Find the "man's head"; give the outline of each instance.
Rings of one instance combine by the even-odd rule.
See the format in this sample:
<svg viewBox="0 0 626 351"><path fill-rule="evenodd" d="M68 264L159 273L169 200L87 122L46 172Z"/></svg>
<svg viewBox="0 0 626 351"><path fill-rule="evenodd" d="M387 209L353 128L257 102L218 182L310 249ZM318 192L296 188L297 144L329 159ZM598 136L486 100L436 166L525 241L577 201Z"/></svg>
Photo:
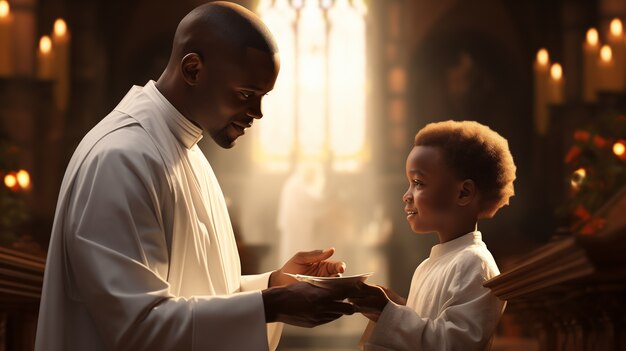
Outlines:
<svg viewBox="0 0 626 351"><path fill-rule="evenodd" d="M485 218L493 217L498 210L509 202L509 198L514 194L513 184L516 168L506 140L496 132L485 126L473 121L447 121L428 124L415 135L415 145L407 159L406 170L410 186L404 197L409 215L409 222L415 232L437 231L440 225L450 221L453 216L460 214L468 217Z"/></svg>
<svg viewBox="0 0 626 351"><path fill-rule="evenodd" d="M201 126L213 138L216 143L225 148L231 148L238 137L244 134L244 130L252 125L253 121L262 117L261 102L263 96L273 89L280 66L277 47L270 32L255 14L236 4L218 1L202 5L193 10L181 20L175 34L172 51L167 67L157 82L157 86L164 95L181 113Z"/></svg>

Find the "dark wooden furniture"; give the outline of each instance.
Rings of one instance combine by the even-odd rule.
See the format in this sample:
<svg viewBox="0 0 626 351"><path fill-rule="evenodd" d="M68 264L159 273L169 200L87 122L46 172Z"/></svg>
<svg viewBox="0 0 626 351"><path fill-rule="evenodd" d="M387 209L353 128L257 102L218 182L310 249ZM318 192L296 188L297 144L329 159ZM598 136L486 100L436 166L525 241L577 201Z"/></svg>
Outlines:
<svg viewBox="0 0 626 351"><path fill-rule="evenodd" d="M33 350L37 323L37 319L45 262L44 258L23 253L10 249L0 247L0 351L19 350Z"/></svg>
<svg viewBox="0 0 626 351"><path fill-rule="evenodd" d="M542 351L626 350L626 190L625 188L597 213L607 220L605 228L594 234L586 235L576 233L558 238L538 249L519 261L509 270L485 283L499 298L508 301L507 312L512 314L519 324L528 326L533 337L538 338Z"/></svg>

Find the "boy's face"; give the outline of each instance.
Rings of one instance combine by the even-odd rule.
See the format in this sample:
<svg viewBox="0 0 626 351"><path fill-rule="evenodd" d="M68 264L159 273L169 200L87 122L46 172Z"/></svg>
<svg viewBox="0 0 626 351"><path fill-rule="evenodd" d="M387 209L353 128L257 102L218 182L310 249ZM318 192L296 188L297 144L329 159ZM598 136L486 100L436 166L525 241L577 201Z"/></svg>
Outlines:
<svg viewBox="0 0 626 351"><path fill-rule="evenodd" d="M407 219L413 231L417 233L441 232L446 230L448 225L453 221L456 214L459 191L462 182L457 179L445 161L443 152L440 147L426 146L415 146L407 157L406 166L406 175L410 186L403 197Z"/></svg>

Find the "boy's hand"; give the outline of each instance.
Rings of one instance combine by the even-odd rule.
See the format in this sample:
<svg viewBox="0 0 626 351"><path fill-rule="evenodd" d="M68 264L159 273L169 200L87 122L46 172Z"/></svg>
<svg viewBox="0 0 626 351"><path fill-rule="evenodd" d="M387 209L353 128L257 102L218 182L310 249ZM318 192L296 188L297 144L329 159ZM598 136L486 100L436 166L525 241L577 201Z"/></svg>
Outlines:
<svg viewBox="0 0 626 351"><path fill-rule="evenodd" d="M269 287L288 285L297 282L295 279L282 273L286 273L325 277L330 276L340 276L345 270L346 266L344 262L336 261L327 261L335 252L335 248L331 248L324 250L317 250L305 252L299 252L295 255L280 269L272 273L269 280Z"/></svg>
<svg viewBox="0 0 626 351"><path fill-rule="evenodd" d="M358 290L347 300L356 306L356 311L361 313L369 319L376 322L386 305L391 301L402 305L406 304L406 300L391 290L380 286L375 286L364 283L359 283L357 286ZM394 296L391 299L389 295Z"/></svg>
<svg viewBox="0 0 626 351"><path fill-rule="evenodd" d="M382 286L377 286L384 290L385 293L390 300L397 304L402 306L406 305L406 298L403 297L398 294L392 290L386 287Z"/></svg>

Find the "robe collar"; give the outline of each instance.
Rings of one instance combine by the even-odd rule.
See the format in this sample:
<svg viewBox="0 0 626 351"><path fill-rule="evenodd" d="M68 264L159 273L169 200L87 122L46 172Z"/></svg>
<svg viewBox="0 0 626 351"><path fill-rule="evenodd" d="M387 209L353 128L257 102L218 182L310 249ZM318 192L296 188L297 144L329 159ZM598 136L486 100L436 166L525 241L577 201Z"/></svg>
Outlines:
<svg viewBox="0 0 626 351"><path fill-rule="evenodd" d="M142 91L156 104L158 109L162 112L167 125L171 131L175 136L187 149L191 149L195 145L202 139L203 130L198 126L179 112L160 92L157 88L154 81L150 80L143 88Z"/></svg>
<svg viewBox="0 0 626 351"><path fill-rule="evenodd" d="M435 245L431 249L430 258L437 258L452 252L456 252L473 245L483 245L481 232L476 230L476 231L471 232L450 241L440 244Z"/></svg>

